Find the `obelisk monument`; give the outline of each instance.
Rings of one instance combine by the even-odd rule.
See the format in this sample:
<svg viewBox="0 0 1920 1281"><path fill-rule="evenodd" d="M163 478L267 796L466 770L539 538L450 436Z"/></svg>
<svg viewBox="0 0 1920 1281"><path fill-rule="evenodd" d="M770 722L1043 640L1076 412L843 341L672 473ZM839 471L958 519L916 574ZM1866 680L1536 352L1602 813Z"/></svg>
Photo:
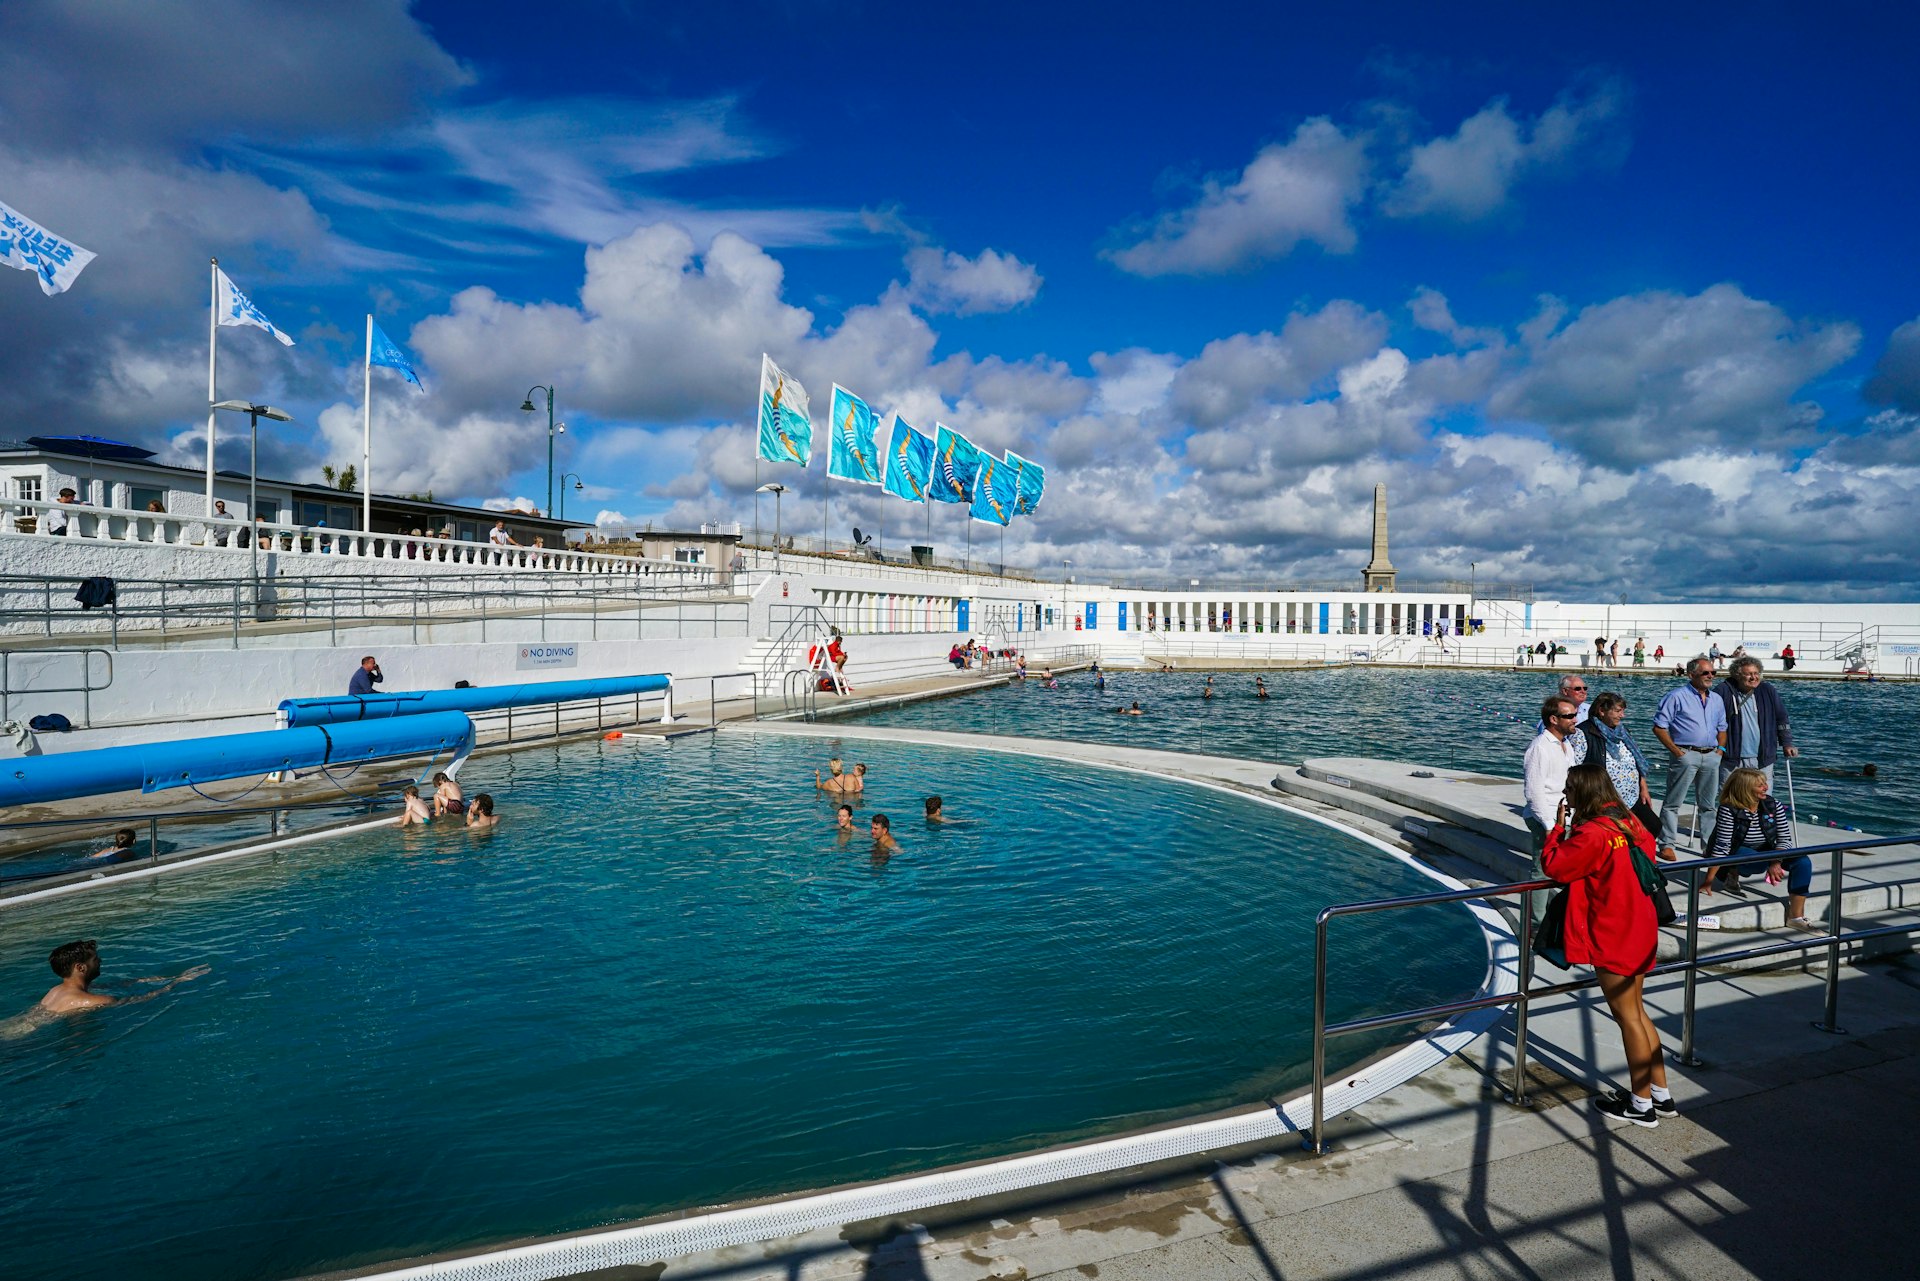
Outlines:
<svg viewBox="0 0 1920 1281"><path fill-rule="evenodd" d="M1374 491L1371 558L1363 571L1363 590L1370 592L1390 592L1394 590L1396 574L1388 555L1387 499L1385 484L1376 484Z"/></svg>

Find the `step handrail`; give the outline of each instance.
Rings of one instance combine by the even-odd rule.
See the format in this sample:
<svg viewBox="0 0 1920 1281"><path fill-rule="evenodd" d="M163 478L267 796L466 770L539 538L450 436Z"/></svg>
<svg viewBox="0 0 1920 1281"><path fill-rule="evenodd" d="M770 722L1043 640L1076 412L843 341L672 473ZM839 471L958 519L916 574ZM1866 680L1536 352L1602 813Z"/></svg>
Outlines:
<svg viewBox="0 0 1920 1281"><path fill-rule="evenodd" d="M1326 1153L1326 1042L1331 1038L1511 1005L1515 1007L1515 1048L1513 1086L1506 1099L1515 1106L1526 1107L1527 1017L1532 1002L1598 985L1598 976L1533 989L1532 905L1534 893L1561 887L1559 881L1537 880L1327 906L1316 916L1311 1126L1302 1145L1317 1156ZM1338 917L1446 903L1516 897L1520 899L1517 984L1514 993L1465 999L1439 1005L1329 1024L1326 1020L1328 922ZM1840 945L1916 931L1915 925L1895 925L1843 932L1842 859L1848 853L1920 842L1920 834L1844 842L1686 860L1665 866L1664 872L1684 874L1688 883L1685 948L1680 959L1654 966L1648 974L1684 973L1682 1038L1678 1062L1691 1067L1701 1063L1694 1055L1697 975L1705 966L1698 953L1699 894L1703 871L1731 865L1822 854L1830 855L1829 932L1820 938L1793 939L1711 956L1713 965L1822 948L1827 952L1824 1017L1812 1026L1832 1034L1845 1034L1837 1022Z"/></svg>

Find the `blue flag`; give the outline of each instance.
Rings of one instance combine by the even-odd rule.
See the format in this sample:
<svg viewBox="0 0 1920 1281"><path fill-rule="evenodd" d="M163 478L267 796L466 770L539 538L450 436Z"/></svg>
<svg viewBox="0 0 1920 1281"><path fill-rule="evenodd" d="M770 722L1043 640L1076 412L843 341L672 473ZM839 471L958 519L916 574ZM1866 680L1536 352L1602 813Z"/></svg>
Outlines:
<svg viewBox="0 0 1920 1281"><path fill-rule="evenodd" d="M764 354L757 419L758 457L769 460L797 464L804 469L810 464L813 434L809 413L809 400L805 388Z"/></svg>
<svg viewBox="0 0 1920 1281"><path fill-rule="evenodd" d="M935 441L913 428L896 414L887 452L884 485L888 492L912 502L924 502L932 473L935 450Z"/></svg>
<svg viewBox="0 0 1920 1281"><path fill-rule="evenodd" d="M34 272L44 293L49 296L65 291L78 275L97 255L49 231L0 201L0 264Z"/></svg>
<svg viewBox="0 0 1920 1281"><path fill-rule="evenodd" d="M881 466L876 439L878 423L872 410L863 400L835 383L832 387L828 473L831 477L873 485L882 484Z"/></svg>
<svg viewBox="0 0 1920 1281"><path fill-rule="evenodd" d="M1009 524L1014 513L1017 488L1016 473L1003 461L983 452L973 488L974 495L970 514L974 520L1001 526Z"/></svg>
<svg viewBox="0 0 1920 1281"><path fill-rule="evenodd" d="M1016 495L1014 515L1031 515L1044 494L1045 486L1045 469L1040 465L1009 450L1005 453L1005 462L1014 473L1016 480Z"/></svg>
<svg viewBox="0 0 1920 1281"><path fill-rule="evenodd" d="M370 336L367 359L369 366L380 366L394 368L401 372L407 380L423 391L424 387L402 349L370 318Z"/></svg>
<svg viewBox="0 0 1920 1281"><path fill-rule="evenodd" d="M223 270L216 267L215 272L218 296L217 313L218 324L224 326L252 326L264 329L285 346L294 346L294 341L270 322L261 310L237 288Z"/></svg>
<svg viewBox="0 0 1920 1281"><path fill-rule="evenodd" d="M935 463L929 494L936 501L959 504L970 504L973 500L973 481L980 468L982 455L979 449L962 435L943 425L936 424L937 430Z"/></svg>

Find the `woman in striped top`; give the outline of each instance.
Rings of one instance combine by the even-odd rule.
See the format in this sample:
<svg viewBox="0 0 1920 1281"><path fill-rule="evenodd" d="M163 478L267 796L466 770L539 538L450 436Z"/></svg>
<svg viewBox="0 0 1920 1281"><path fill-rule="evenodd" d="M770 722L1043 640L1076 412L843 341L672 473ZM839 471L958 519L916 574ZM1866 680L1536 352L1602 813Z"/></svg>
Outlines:
<svg viewBox="0 0 1920 1281"><path fill-rule="evenodd" d="M1784 807L1770 793L1770 785L1760 769L1744 768L1732 771L1724 782L1707 857L1722 857L1738 853L1758 854L1792 848L1794 841L1793 827ZM1786 880L1788 889L1788 925L1807 932L1821 932L1804 914L1812 874L1810 857L1802 854L1785 859L1775 857L1768 863L1765 875L1770 886ZM1739 885L1735 867L1728 865L1725 889L1732 894L1743 897L1746 891ZM1701 892L1711 894L1718 868L1709 871Z"/></svg>

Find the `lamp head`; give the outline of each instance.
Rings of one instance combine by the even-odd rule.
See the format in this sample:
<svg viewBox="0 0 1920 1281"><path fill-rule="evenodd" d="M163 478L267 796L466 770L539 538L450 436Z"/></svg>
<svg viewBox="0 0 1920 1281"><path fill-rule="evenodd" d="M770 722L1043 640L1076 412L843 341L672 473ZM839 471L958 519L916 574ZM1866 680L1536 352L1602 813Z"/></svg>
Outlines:
<svg viewBox="0 0 1920 1281"><path fill-rule="evenodd" d="M566 431L566 424L562 422L554 424L554 434L564 434Z"/></svg>
<svg viewBox="0 0 1920 1281"><path fill-rule="evenodd" d="M520 408L524 412L535 412L535 407L530 398L524 400Z"/></svg>
<svg viewBox="0 0 1920 1281"><path fill-rule="evenodd" d="M759 486L756 492L768 492L776 494L787 492L787 487L782 484L775 482L771 482L766 484Z"/></svg>

